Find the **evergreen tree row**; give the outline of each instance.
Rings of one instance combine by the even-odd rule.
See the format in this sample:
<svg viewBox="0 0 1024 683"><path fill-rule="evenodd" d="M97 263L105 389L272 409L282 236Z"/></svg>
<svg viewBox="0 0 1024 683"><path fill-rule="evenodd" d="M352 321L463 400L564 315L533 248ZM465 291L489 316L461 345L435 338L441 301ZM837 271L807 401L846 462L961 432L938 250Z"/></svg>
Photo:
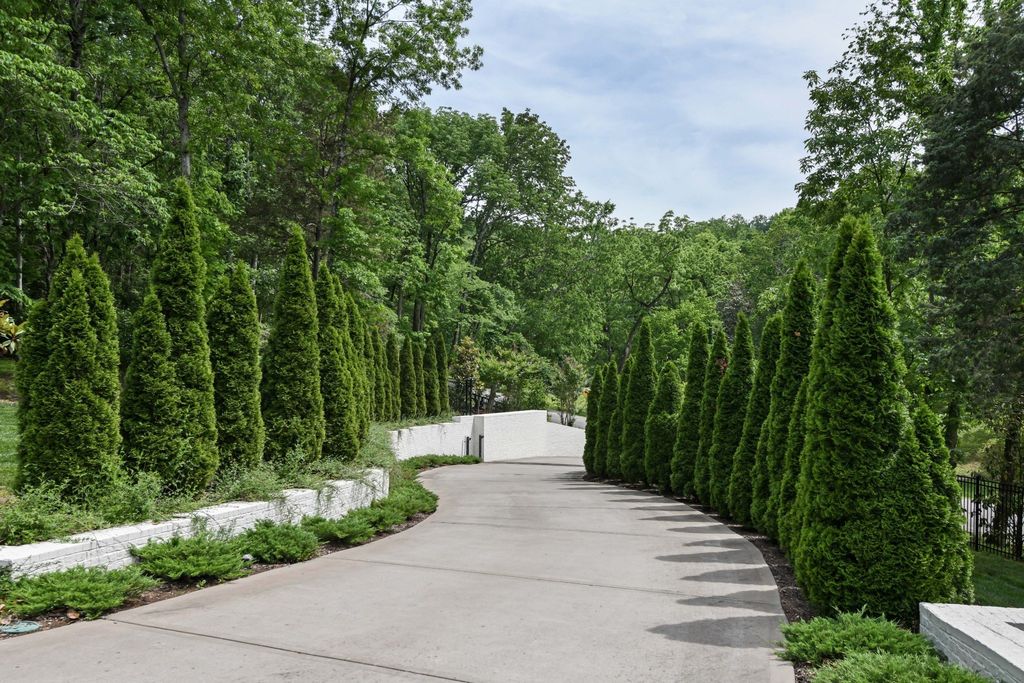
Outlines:
<svg viewBox="0 0 1024 683"><path fill-rule="evenodd" d="M682 388L674 361L655 367L649 324L644 323L621 374L612 362L596 374L589 395L584 467L591 476L647 486L702 503L777 540L792 560L798 580L812 602L824 611L863 609L913 623L919 602L969 602L972 598L972 565L956 484L939 420L927 405L907 389L895 314L884 285L879 254L869 225L851 218L843 220L817 308L812 275L804 262L792 274L783 311L767 320L756 356L747 319L739 314L731 347L722 329L709 345L708 330L693 326Z"/></svg>

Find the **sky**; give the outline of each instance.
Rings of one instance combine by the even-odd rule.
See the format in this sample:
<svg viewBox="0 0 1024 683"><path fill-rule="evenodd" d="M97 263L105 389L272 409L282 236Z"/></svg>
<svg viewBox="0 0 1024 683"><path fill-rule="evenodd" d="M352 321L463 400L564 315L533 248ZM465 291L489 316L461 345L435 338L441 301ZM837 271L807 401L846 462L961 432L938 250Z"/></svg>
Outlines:
<svg viewBox="0 0 1024 683"><path fill-rule="evenodd" d="M803 125L809 102L802 76L810 68L823 72L839 58L845 46L844 31L855 24L868 0L475 0L468 41L484 47L483 69L465 74L461 91L435 91L426 103L473 113L499 114L503 107L516 112L531 109L569 143L573 158L567 170L588 198L615 202L617 217L655 223L667 210L699 219L728 215L769 215L794 204L805 135Z"/></svg>

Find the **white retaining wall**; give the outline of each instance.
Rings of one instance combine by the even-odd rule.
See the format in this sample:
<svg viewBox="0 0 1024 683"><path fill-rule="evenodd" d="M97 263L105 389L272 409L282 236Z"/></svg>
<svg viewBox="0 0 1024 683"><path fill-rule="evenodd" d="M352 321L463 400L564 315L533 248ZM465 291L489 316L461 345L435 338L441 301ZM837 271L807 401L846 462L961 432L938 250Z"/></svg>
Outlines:
<svg viewBox="0 0 1024 683"><path fill-rule="evenodd" d="M371 469L361 481L343 480L330 482L322 491L307 489L285 490L279 500L258 502L234 502L203 508L189 514L178 515L167 521L124 526L79 534L64 542L51 541L17 546L0 546L0 570L9 571L13 577L48 573L77 566L117 568L132 564L131 548L144 545L150 540L165 541L174 536L189 537L193 531L193 519L205 520L208 529L236 535L252 527L260 520L270 520L280 523L296 523L305 515L340 518L350 511L370 505L373 501L387 496L389 488L389 475L384 469Z"/></svg>
<svg viewBox="0 0 1024 683"><path fill-rule="evenodd" d="M1024 625L1024 609L979 606L969 605L920 603L920 631L950 661L995 680L1010 683L1024 683L1024 632L1016 624Z"/></svg>
<svg viewBox="0 0 1024 683"><path fill-rule="evenodd" d="M585 435L583 430L549 422L546 411L533 410L455 417L452 422L407 428L391 432L392 447L399 460L425 455L466 455L466 438L469 437L469 455L480 456L482 447L484 461L494 461L541 457L582 457Z"/></svg>

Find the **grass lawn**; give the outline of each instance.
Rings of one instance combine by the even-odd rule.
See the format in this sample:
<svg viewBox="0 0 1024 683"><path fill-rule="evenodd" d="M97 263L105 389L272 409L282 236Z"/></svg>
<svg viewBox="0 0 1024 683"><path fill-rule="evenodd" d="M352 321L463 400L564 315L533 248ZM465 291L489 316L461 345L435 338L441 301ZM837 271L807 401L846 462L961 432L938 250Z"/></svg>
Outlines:
<svg viewBox="0 0 1024 683"><path fill-rule="evenodd" d="M1004 558L991 553L976 552L974 576L976 592L977 604L1006 607L1024 607L1024 563Z"/></svg>
<svg viewBox="0 0 1024 683"><path fill-rule="evenodd" d="M0 499L4 498L3 490L11 487L15 473L15 466L14 457L17 443L16 404L11 402L0 402Z"/></svg>
<svg viewBox="0 0 1024 683"><path fill-rule="evenodd" d="M17 398L15 383L15 361L8 358L2 358L0 361L0 400L16 400Z"/></svg>

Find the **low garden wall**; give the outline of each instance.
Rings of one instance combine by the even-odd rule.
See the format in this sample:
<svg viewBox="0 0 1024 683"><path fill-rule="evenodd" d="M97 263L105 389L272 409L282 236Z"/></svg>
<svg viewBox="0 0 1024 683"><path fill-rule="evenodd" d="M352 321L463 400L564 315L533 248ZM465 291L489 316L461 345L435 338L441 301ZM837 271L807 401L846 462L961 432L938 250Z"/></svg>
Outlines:
<svg viewBox="0 0 1024 683"><path fill-rule="evenodd" d="M257 521L268 520L280 523L296 523L304 516L341 517L352 510L368 506L374 501L387 496L390 477L385 469L370 469L362 480L342 480L330 482L323 490L301 489L285 490L278 500L257 502L232 502L204 508L160 522L149 522L77 534L66 541L50 541L18 546L0 546L0 571L9 571L13 577L42 574L80 566L100 566L112 569L129 565L134 561L130 551L134 547L145 545L149 540L164 541L174 536L188 537L192 534L195 520L203 520L209 530L237 535L254 526Z"/></svg>
<svg viewBox="0 0 1024 683"><path fill-rule="evenodd" d="M399 460L425 455L475 455L486 461L511 460L540 457L582 457L585 435L583 430L549 422L547 411L532 410L469 416L457 416L450 422L406 428L390 432L392 447Z"/></svg>
<svg viewBox="0 0 1024 683"><path fill-rule="evenodd" d="M920 608L920 632L950 661L998 681L1024 682L1024 609L952 604L939 604L921 603Z"/></svg>

